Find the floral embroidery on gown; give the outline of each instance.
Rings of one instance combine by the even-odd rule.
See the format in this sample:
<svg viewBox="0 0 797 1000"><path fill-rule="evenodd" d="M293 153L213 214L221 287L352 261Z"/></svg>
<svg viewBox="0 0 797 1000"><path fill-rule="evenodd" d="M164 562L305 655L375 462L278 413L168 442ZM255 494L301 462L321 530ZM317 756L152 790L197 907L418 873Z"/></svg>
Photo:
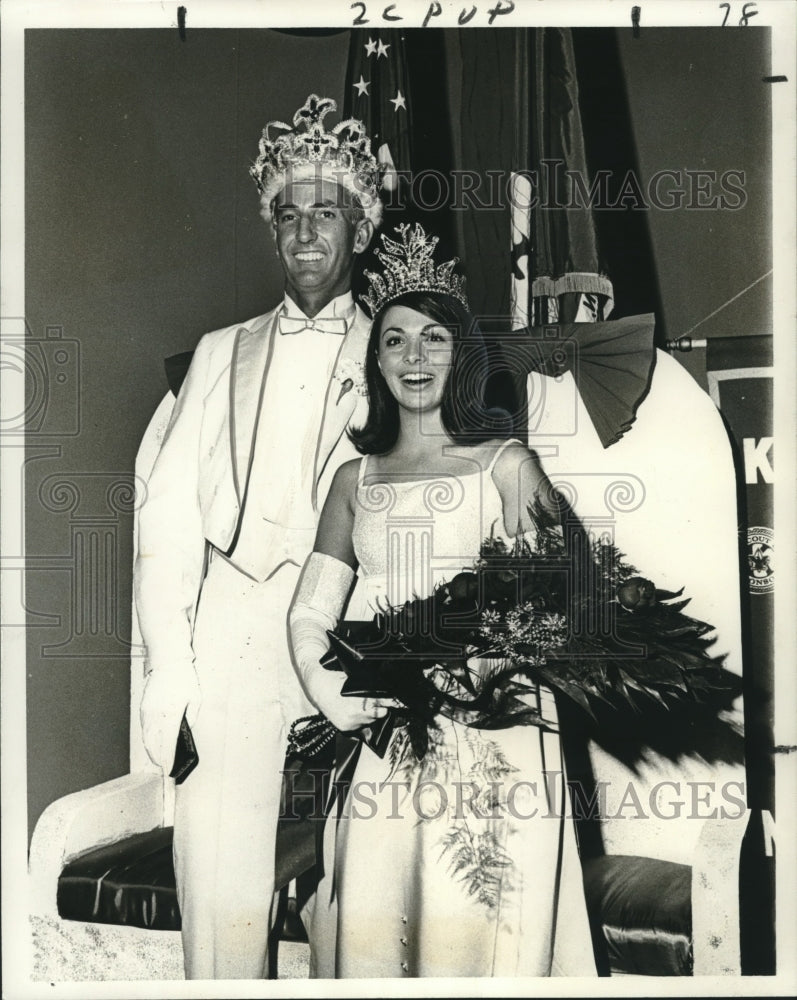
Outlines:
<svg viewBox="0 0 797 1000"><path fill-rule="evenodd" d="M596 975L574 828L566 815L563 765L552 694L541 688L537 703L549 729L530 725L487 731L440 718L422 762L409 751L405 731L398 728L383 759L363 745L341 817L329 816L324 833L324 876L307 915L312 952L311 974L322 978L560 976ZM491 475L498 453L488 469L461 476L389 483L368 475L366 459L360 468L353 540L360 565L359 607L348 609L348 618L367 618L387 602L395 606L414 596L425 597L440 582L473 565L484 537L504 532L501 501Z"/></svg>

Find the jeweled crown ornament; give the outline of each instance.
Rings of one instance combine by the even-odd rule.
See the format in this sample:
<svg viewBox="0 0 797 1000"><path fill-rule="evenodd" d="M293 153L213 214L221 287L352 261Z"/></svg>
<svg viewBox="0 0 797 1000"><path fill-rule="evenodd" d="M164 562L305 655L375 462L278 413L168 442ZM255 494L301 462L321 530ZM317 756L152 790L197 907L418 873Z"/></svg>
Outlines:
<svg viewBox="0 0 797 1000"><path fill-rule="evenodd" d="M352 193L375 225L381 220L382 204L378 194L381 171L362 122L356 119L345 119L328 131L324 124L325 117L338 109L336 101L310 93L305 104L293 115L293 126L278 120L269 122L263 130L259 145L260 154L249 171L260 192L264 209L269 209L273 200L289 181L299 181L323 177L334 181Z"/></svg>
<svg viewBox="0 0 797 1000"><path fill-rule="evenodd" d="M413 227L406 223L396 226L399 241L389 239L385 234L381 236L385 249L376 249L375 253L384 268L382 274L364 271L372 287L367 293L361 296L361 300L370 310L372 317L388 303L408 292L423 291L439 293L456 298L468 309L468 304L465 292L465 277L454 273L454 268L459 261L457 257L435 266L432 256L439 241L437 236L428 236L418 222Z"/></svg>

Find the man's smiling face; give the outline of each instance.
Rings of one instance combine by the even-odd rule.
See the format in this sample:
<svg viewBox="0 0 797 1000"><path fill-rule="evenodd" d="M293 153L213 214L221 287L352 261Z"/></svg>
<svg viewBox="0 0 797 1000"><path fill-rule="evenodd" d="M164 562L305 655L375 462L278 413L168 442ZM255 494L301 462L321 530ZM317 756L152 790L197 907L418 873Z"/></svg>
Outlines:
<svg viewBox="0 0 797 1000"><path fill-rule="evenodd" d="M364 219L362 211L354 207L350 193L330 180L318 178L305 181L291 181L275 198L273 213L277 249L286 274L286 291L307 315L312 315L337 296L350 290L354 256L366 249L371 235L371 224Z"/></svg>

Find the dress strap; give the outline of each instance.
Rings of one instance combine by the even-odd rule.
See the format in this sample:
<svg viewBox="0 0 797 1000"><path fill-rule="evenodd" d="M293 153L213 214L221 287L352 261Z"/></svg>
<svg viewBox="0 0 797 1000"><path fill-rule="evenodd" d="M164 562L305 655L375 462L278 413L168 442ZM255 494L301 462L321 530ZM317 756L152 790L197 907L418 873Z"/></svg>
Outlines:
<svg viewBox="0 0 797 1000"><path fill-rule="evenodd" d="M366 474L369 455L364 455L360 461L357 480L357 487L362 487Z"/></svg>
<svg viewBox="0 0 797 1000"><path fill-rule="evenodd" d="M511 438L506 440L497 448L495 453L485 472L485 474L491 475L500 456L509 445L514 444L523 444L518 438Z"/></svg>

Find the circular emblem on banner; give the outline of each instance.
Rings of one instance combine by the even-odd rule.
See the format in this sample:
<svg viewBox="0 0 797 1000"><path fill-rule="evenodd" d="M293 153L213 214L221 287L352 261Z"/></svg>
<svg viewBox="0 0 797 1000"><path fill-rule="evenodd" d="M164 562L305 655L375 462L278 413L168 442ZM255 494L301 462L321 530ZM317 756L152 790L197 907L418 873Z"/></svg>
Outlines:
<svg viewBox="0 0 797 1000"><path fill-rule="evenodd" d="M774 540L772 528L757 526L748 528L748 557L750 592L756 594L771 592L774 588Z"/></svg>

